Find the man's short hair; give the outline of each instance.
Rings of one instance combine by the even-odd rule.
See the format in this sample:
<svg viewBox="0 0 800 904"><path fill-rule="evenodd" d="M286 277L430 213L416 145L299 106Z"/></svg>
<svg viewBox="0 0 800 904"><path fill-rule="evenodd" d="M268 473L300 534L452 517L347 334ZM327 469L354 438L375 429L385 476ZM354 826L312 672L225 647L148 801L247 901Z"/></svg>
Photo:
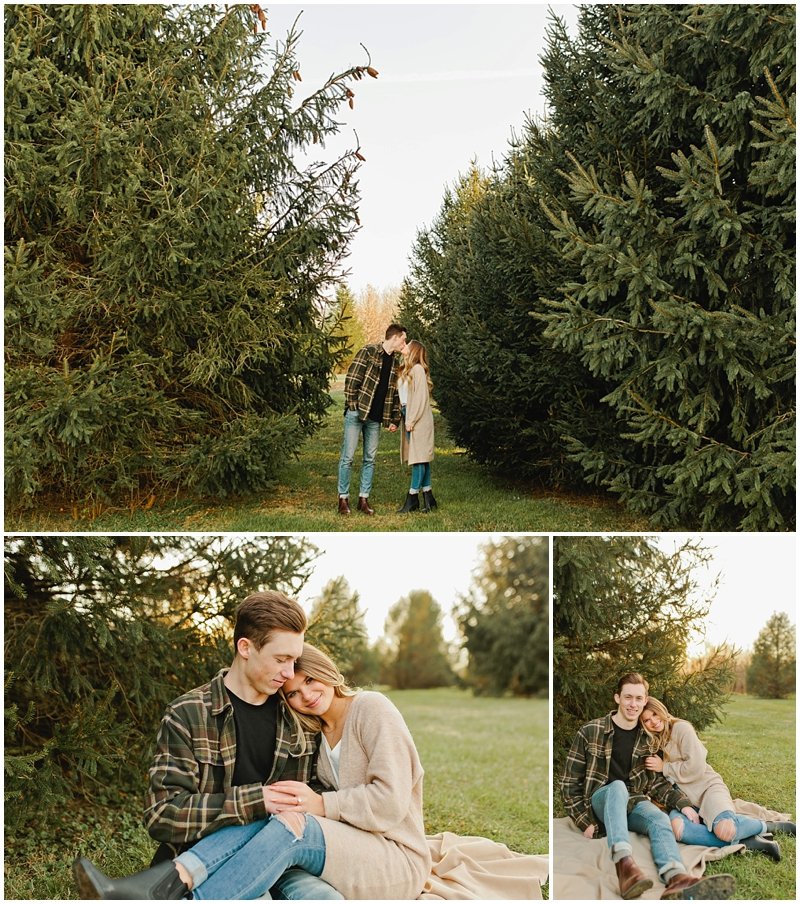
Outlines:
<svg viewBox="0 0 800 904"><path fill-rule="evenodd" d="M407 336L408 332L404 326L396 323L391 323L387 328L385 334L385 340L389 340L395 336L405 333Z"/></svg>
<svg viewBox="0 0 800 904"><path fill-rule="evenodd" d="M307 629L307 619L305 613L298 603L281 592L269 590L251 594L237 607L234 631L234 648L236 649L239 638L248 638L259 649L270 640L272 633L279 630L302 634Z"/></svg>
<svg viewBox="0 0 800 904"><path fill-rule="evenodd" d="M620 694L624 685L629 684L639 684L644 686L646 695L649 690L649 684L639 672L628 672L619 679L617 686L616 693Z"/></svg>

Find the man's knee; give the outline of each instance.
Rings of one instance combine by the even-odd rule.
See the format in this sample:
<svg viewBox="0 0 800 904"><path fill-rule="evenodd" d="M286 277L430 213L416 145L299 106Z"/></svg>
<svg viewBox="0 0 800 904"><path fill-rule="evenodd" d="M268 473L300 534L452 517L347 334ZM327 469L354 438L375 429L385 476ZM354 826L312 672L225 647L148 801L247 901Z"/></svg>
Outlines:
<svg viewBox="0 0 800 904"><path fill-rule="evenodd" d="M277 815L277 819L283 823L295 836L298 839L302 839L305 828L305 814L296 812L286 812Z"/></svg>
<svg viewBox="0 0 800 904"><path fill-rule="evenodd" d="M684 820L678 817L676 817L671 820L671 824L674 835L679 842L682 838L684 830Z"/></svg>

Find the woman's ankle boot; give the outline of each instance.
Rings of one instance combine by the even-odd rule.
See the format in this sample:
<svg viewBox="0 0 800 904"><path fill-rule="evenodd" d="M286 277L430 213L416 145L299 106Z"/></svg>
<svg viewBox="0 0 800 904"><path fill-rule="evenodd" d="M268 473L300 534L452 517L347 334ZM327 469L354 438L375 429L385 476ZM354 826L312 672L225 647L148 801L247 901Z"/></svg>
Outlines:
<svg viewBox="0 0 800 904"><path fill-rule="evenodd" d="M424 505L426 510L430 511L437 508L437 503L433 495L432 490L424 490L422 496L423 494Z"/></svg>
<svg viewBox="0 0 800 904"><path fill-rule="evenodd" d="M768 832L772 833L779 832L794 837L796 836L796 823L785 821L772 822L768 820L766 823Z"/></svg>
<svg viewBox="0 0 800 904"><path fill-rule="evenodd" d="M397 511L397 513L410 513L408 512L419 510L420 506L419 497L419 493L411 493L409 492L403 505Z"/></svg>
<svg viewBox="0 0 800 904"><path fill-rule="evenodd" d="M774 840L768 840L759 835L755 835L747 838L741 839L741 843L744 844L745 848L763 853L770 857L773 861L778 862L782 859L779 846Z"/></svg>
<svg viewBox="0 0 800 904"><path fill-rule="evenodd" d="M118 900L127 899L145 900L154 899L183 899L189 892L188 886L181 880L174 861L167 861L131 876L118 879L112 879L106 876L86 858L78 858L73 865L73 872L80 898L89 900L102 899Z"/></svg>

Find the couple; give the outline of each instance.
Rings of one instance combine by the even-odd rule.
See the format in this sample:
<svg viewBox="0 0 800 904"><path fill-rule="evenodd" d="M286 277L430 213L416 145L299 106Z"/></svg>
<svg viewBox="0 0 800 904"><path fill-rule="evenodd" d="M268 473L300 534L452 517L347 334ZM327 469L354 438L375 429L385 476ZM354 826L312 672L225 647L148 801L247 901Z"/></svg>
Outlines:
<svg viewBox="0 0 800 904"><path fill-rule="evenodd" d="M418 340L407 340L407 329L394 322L386 329L384 342L361 347L348 369L345 380L344 434L338 469L338 513L344 515L350 515L349 493L352 464L360 437L363 443L358 510L372 516L375 511L369 503L381 426L395 433L402 420L401 461L412 466L411 485L406 498L398 513L417 511L428 512L437 507L431 484L431 463L434 453L434 426L430 395L432 387L426 350Z"/></svg>
<svg viewBox="0 0 800 904"><path fill-rule="evenodd" d="M578 731L567 758L560 785L566 812L587 838L596 838L605 832L623 900L637 897L653 886L634 862L628 831L648 836L659 876L666 886L662 899L726 899L734 893L734 878L726 874L697 878L686 873L677 842L720 847L738 843L778 860L781 854L774 840L762 837L766 832L783 831L794 835L794 823L771 823L736 813L729 791L718 774L706 762L706 751L690 723L674 718L656 698L648 697L649 683L638 673L632 672L620 677L614 699L618 709L605 717L586 724Z"/></svg>
<svg viewBox="0 0 800 904"><path fill-rule="evenodd" d="M145 821L150 834L162 843L149 869L122 879L109 879L84 857L74 863L74 874L81 899L250 899L259 897L316 900L339 899L415 899L427 888L432 867L431 847L425 834L422 810L422 768L414 742L399 711L381 693L350 690L332 660L303 640L307 620L299 604L280 593L271 591L250 595L236 611L234 663L208 683L170 703L159 731L146 802Z"/></svg>

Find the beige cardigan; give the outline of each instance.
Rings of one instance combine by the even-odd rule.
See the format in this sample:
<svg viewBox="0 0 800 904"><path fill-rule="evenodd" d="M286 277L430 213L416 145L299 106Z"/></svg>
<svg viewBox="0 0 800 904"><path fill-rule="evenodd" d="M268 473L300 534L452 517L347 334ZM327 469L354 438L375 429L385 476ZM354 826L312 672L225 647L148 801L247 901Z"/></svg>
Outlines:
<svg viewBox="0 0 800 904"><path fill-rule="evenodd" d="M408 397L404 427L401 439L401 462L410 464L430 462L434 456L434 424L426 373L422 365L418 363L412 368L408 378ZM406 430L411 430L410 438L406 438Z"/></svg>
<svg viewBox="0 0 800 904"><path fill-rule="evenodd" d="M692 725L683 719L673 723L670 740L664 749L663 775L678 785L695 807L699 808L700 816L710 830L715 818L724 811L735 812L734 804L729 791L719 774L706 762L707 750L698 737Z"/></svg>
<svg viewBox="0 0 800 904"><path fill-rule="evenodd" d="M337 783L325 750L321 749L318 764L318 777L326 786L340 789L322 793L325 816L319 818L326 844L326 858L322 877L350 900L414 900L420 894L430 873L431 863L422 814L423 769L410 732L397 708L381 693L365 691L356 695L349 709L341 741L340 775Z"/></svg>

